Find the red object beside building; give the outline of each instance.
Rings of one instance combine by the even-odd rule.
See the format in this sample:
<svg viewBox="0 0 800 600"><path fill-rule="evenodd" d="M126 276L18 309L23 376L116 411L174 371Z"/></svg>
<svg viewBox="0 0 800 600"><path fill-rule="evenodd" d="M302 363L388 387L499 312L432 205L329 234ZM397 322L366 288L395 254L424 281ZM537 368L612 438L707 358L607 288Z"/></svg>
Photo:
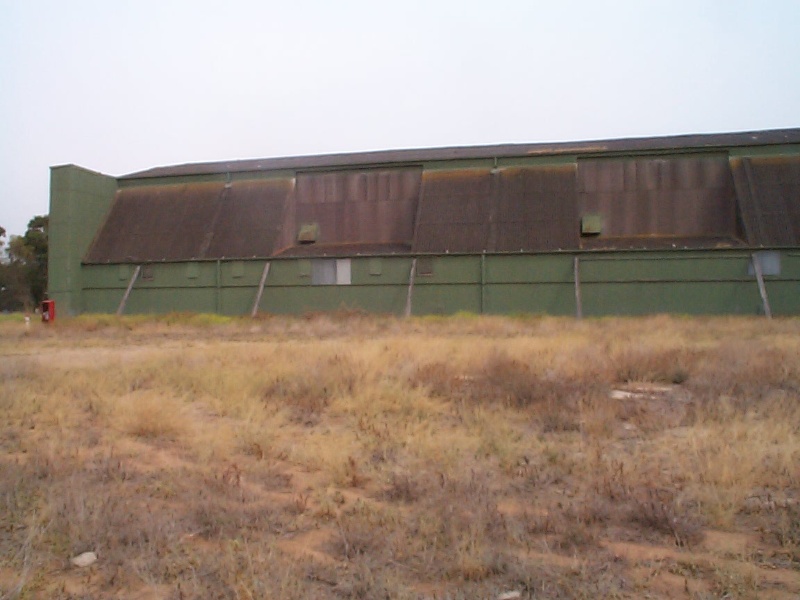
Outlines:
<svg viewBox="0 0 800 600"><path fill-rule="evenodd" d="M54 300L44 300L41 304L41 313L43 322L50 322L55 320L56 314L56 308Z"/></svg>

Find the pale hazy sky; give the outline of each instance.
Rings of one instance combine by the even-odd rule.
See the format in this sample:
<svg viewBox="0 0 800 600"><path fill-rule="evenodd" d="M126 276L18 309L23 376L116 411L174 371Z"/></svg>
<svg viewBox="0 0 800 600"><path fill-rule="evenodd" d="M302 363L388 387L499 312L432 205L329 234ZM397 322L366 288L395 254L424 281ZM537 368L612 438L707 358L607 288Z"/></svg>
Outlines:
<svg viewBox="0 0 800 600"><path fill-rule="evenodd" d="M48 212L49 166L72 163L115 176L161 165L200 161L418 147L577 140L686 133L736 131L800 126L800 0L589 0L469 1L296 1L0 0L0 226L20 235L31 216Z"/></svg>

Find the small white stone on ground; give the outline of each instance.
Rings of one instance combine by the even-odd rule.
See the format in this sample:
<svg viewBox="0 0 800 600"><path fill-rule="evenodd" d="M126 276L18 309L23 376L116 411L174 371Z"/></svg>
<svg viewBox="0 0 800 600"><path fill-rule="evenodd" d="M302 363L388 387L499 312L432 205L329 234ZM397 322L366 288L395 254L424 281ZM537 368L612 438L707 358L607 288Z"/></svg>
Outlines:
<svg viewBox="0 0 800 600"><path fill-rule="evenodd" d="M71 561L72 564L77 567L87 567L93 564L98 559L97 555L93 552L85 552L81 554L72 558Z"/></svg>
<svg viewBox="0 0 800 600"><path fill-rule="evenodd" d="M521 591L510 591L502 594L497 597L497 600L514 600L522 597Z"/></svg>

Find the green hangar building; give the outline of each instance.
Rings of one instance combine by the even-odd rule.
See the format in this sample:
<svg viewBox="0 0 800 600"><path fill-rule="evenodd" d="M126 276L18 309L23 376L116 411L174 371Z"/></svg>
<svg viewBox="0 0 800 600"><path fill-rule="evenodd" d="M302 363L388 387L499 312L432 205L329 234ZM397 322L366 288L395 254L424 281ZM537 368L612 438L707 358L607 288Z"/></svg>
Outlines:
<svg viewBox="0 0 800 600"><path fill-rule="evenodd" d="M584 316L651 313L800 315L800 129L568 143L526 144L389 151L191 164L156 168L115 178L70 165L51 168L49 295L63 313L154 313L192 311L228 314L283 313L353 309L395 314L536 313Z"/></svg>

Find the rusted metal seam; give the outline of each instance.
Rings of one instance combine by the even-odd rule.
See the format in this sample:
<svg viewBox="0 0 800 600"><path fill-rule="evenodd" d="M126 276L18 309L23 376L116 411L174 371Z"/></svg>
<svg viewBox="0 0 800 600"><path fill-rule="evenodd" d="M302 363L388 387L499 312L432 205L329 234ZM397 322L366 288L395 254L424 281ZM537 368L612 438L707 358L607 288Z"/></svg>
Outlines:
<svg viewBox="0 0 800 600"><path fill-rule="evenodd" d="M488 218L488 239L484 245L483 251L488 250L493 253L497 248L497 213L500 194L500 173L497 158L494 158L494 165L490 172L491 179Z"/></svg>
<svg viewBox="0 0 800 600"><path fill-rule="evenodd" d="M418 238L418 234L420 222L420 217L422 209L422 205L424 196L425 176L424 169L420 174L418 191L417 196L417 204L415 212L412 232L411 249L412 252L417 251Z"/></svg>
<svg viewBox="0 0 800 600"><path fill-rule="evenodd" d="M216 203L215 211L210 224L209 229L206 233L200 248L198 251L198 258L205 258L206 254L212 243L215 235L218 222L223 209L224 202L229 193L231 182L227 182L221 190Z"/></svg>
<svg viewBox="0 0 800 600"><path fill-rule="evenodd" d="M752 207L756 218L758 231L757 235L759 239L755 239L751 242L755 244L759 243L763 244L765 237L765 229L761 207L759 200L756 195L753 179L752 167L748 158L743 158L742 161L745 173L745 177L750 195Z"/></svg>
<svg viewBox="0 0 800 600"><path fill-rule="evenodd" d="M748 208L753 202L752 198L744 197L751 195L742 179L747 180L747 175L745 171L742 159L730 159L729 164L734 184L734 190L736 203L736 207L743 226L746 244L751 246L755 244L755 234L752 221L753 217L752 213L752 209Z"/></svg>

